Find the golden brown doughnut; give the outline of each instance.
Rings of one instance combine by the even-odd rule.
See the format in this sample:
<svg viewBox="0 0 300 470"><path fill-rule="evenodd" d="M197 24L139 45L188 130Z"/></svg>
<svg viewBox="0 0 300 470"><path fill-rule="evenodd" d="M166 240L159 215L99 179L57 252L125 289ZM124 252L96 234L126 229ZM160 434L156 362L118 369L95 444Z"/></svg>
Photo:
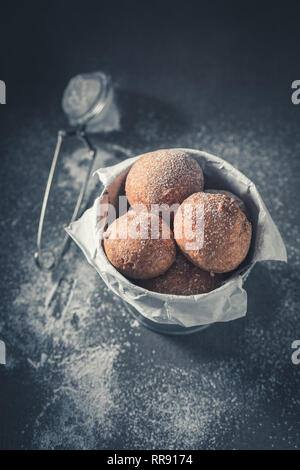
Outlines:
<svg viewBox="0 0 300 470"><path fill-rule="evenodd" d="M222 194L212 194L201 192L192 195L184 201L175 215L174 226L174 234L177 244L192 263L201 268L207 271L218 273L222 273L231 271L238 267L245 258L248 252L250 246L252 230L251 224L239 207L238 203L232 198Z"/></svg>
<svg viewBox="0 0 300 470"><path fill-rule="evenodd" d="M188 196L196 192L202 191L204 187L204 181L202 169L196 161L183 151L163 149L148 153L144 155L135 162L128 173L126 181L126 195L131 206L138 204L144 204L150 209L151 204L166 204L169 206L176 204L180 205Z"/></svg>
<svg viewBox="0 0 300 470"><path fill-rule="evenodd" d="M240 208L245 214L248 218L248 213L247 208L243 200L238 197L238 196L231 192L226 190L212 189L206 189L205 191L206 193L217 194L224 194L236 200L237 201Z"/></svg>
<svg viewBox="0 0 300 470"><path fill-rule="evenodd" d="M148 279L162 274L171 266L175 259L176 253L176 246L174 240L173 234L168 225L158 216L144 212L137 212L130 210L124 215L114 221L108 228L104 235L104 248L108 259L120 272L129 277L136 279Z"/></svg>
<svg viewBox="0 0 300 470"><path fill-rule="evenodd" d="M189 262L185 256L179 251L175 261L166 273L158 277L140 282L141 286L149 290L164 294L183 295L185 296L201 294L209 292L217 288L220 284L222 279L220 274L210 273L201 269Z"/></svg>

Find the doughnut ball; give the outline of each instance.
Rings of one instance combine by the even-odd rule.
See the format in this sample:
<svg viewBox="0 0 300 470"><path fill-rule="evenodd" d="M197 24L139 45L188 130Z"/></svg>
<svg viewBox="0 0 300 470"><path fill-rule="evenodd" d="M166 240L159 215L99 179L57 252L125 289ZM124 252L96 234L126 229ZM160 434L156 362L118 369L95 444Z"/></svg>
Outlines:
<svg viewBox="0 0 300 470"><path fill-rule="evenodd" d="M144 211L138 213L133 210L129 210L126 214L115 220L104 234L104 249L108 259L113 266L124 275L134 279L147 279L161 275L171 266L175 259L176 255L176 245L174 241L173 233L165 222L159 217Z"/></svg>
<svg viewBox="0 0 300 470"><path fill-rule="evenodd" d="M163 149L148 153L139 158L132 166L127 176L126 183L126 195L131 206L139 204L145 205L150 209L152 204L166 204L171 207L174 204L180 205L187 197L196 192L202 191L204 187L204 179L202 170L197 162L183 151Z"/></svg>
<svg viewBox="0 0 300 470"><path fill-rule="evenodd" d="M240 208L245 214L247 217L248 213L248 212L245 204L242 199L241 200L238 196L231 192L226 190L212 189L208 189L204 191L207 193L216 194L224 194L236 200Z"/></svg>
<svg viewBox="0 0 300 470"><path fill-rule="evenodd" d="M252 232L252 228L251 224L244 213L240 208L236 200L224 194L213 194L201 192L203 193L195 193L184 201L176 213L174 223L174 236L179 247L191 262L197 266L209 272L222 273L231 271L238 267L245 258L248 252L250 245Z"/></svg>
<svg viewBox="0 0 300 470"><path fill-rule="evenodd" d="M155 278L140 282L141 286L149 290L164 294L183 295L185 296L201 294L209 292L217 288L220 284L222 279L220 274L210 273L201 269L190 263L184 255L180 252L178 252L175 262L173 264L165 274Z"/></svg>

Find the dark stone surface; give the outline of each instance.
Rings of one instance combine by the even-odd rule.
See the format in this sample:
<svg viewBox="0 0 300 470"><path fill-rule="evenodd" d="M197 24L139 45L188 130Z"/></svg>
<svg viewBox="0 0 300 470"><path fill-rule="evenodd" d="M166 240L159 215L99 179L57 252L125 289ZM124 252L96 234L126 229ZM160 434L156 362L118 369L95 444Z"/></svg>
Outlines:
<svg viewBox="0 0 300 470"><path fill-rule="evenodd" d="M0 448L202 448L206 449L259 448L296 449L299 445L299 367L291 363L291 343L299 337L299 282L300 278L299 221L299 133L300 107L291 104L291 81L300 79L296 4L279 8L254 2L226 3L189 2L185 8L163 2L113 4L105 7L98 2L12 2L2 10L0 32L1 62L0 77L7 85L7 105L0 106L1 198L1 275L0 336L7 345L7 367L0 366ZM283 236L288 252L289 264L265 263L256 266L246 283L249 304L247 317L230 323L217 324L202 332L186 337L160 336L136 325L119 299L110 293L73 243L58 273L42 274L36 269L32 258L41 203L57 129L66 125L60 106L61 94L69 78L78 73L98 69L111 73L117 88L117 95L122 114L122 130L106 137L106 141L123 145L134 154L161 147L193 147L209 151L227 159L255 182ZM63 225L74 201L85 159L72 147L60 166L60 178L50 206L47 229L49 244L56 247L61 239ZM49 294L60 279L56 297L49 303ZM111 163L116 155L99 153ZM95 136L95 143L101 148L101 139Z"/></svg>

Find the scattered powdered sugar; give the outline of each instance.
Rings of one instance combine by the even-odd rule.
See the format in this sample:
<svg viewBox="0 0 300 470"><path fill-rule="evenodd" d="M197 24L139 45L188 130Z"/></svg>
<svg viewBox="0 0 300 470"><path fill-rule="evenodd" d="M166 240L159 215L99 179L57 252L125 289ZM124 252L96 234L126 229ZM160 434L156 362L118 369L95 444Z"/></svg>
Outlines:
<svg viewBox="0 0 300 470"><path fill-rule="evenodd" d="M70 189L79 191L83 182L84 182L89 160L88 152L86 148L79 148L63 156L63 167L64 171L63 174L59 175L58 186L64 189L65 193ZM102 166L106 166L116 162L112 153L104 150L98 149L93 166L92 172ZM88 192L91 193L95 188L98 182L96 177L90 179L88 187Z"/></svg>
<svg viewBox="0 0 300 470"><path fill-rule="evenodd" d="M24 357L32 371L33 380L41 387L43 402L34 422L32 444L37 449L75 449L118 448L120 441L125 448L195 448L204 445L209 448L217 447L216 429L229 431L232 421L236 419L241 410L241 400L232 384L239 381L238 375L232 375L231 364L224 362L215 369L208 363L199 368L196 363L180 368L170 356L168 367L153 347L153 334L141 328L137 322L129 318L120 300L112 296L93 269L88 265L73 244L65 259L62 284L47 273L41 273L34 268L31 257L24 257L22 267L31 273L31 282L23 283L14 303L14 316L9 322L17 345L21 353L18 358L20 363ZM223 423L230 405L230 418L227 423ZM169 350L175 352L178 346L169 344ZM11 368L18 366L15 362L7 365Z"/></svg>
<svg viewBox="0 0 300 470"><path fill-rule="evenodd" d="M8 369L13 370L26 362L34 382L40 391L39 404L32 430L32 447L42 449L56 449L134 448L187 448L203 446L213 448L220 444L216 439L216 429L222 432L228 431L232 421L240 411L241 402L232 385L239 378L232 375L230 364L222 363L222 375L211 364L177 366L177 345L165 344L164 338L142 329L136 321L130 318L121 301L110 293L93 268L88 265L76 246L72 244L64 259L62 269L53 275L36 270L31 252L23 252L20 268L27 274L14 301L14 315L8 318L6 328L18 353L13 359L9 354ZM161 343L168 352L166 361L152 346ZM223 421L228 414L230 404L230 418L225 426Z"/></svg>
<svg viewBox="0 0 300 470"><path fill-rule="evenodd" d="M124 351L122 338L131 337L121 328L125 311L122 302L110 293L97 274L87 263L75 245L71 246L58 270L52 273L40 272L35 265L32 254L33 250L22 250L22 255L19 261L19 268L24 274L24 280L19 286L13 303L14 313L6 318L5 333L10 339L7 370L13 370L18 367L25 361L36 375L34 379L38 385L49 390L45 398L45 403L36 419L33 431L33 446L40 448L70 447L77 448L95 447L96 443L95 425L102 429L102 443L110 433L109 419L105 418L113 404L113 392L119 389L114 363L118 355ZM72 155L66 157L64 168L75 188L79 189L84 171L80 166L86 155L80 151L75 151L73 160ZM98 158L102 159L113 160L113 155L106 152L99 152ZM57 242L55 238L49 239L47 248L54 249ZM115 312L118 312L119 322L115 322ZM22 246L23 242L19 237L17 242ZM95 164L99 167L99 159ZM10 354L15 349L15 355Z"/></svg>
<svg viewBox="0 0 300 470"><path fill-rule="evenodd" d="M217 434L222 428L222 432L230 432L230 427L241 418L242 406L241 397L236 394L232 386L238 378L229 373L229 364L222 361L223 372L209 372L207 366L203 365L199 368L196 364L189 364L189 370L170 364L168 368L159 363L160 360L153 349L152 365L139 374L134 385L130 387L130 392L125 419L128 434L124 444L124 448L150 449L192 449L204 447L214 449L217 445ZM227 413L230 408L230 419ZM130 386L129 382L125 387Z"/></svg>
<svg viewBox="0 0 300 470"><path fill-rule="evenodd" d="M52 371L54 379L59 375L61 379L61 384L53 390L53 395L51 399L43 408L35 422L33 441L34 446L40 449L64 449L73 448L77 449L96 448L98 441L100 428L102 441L109 438L113 430L109 416L111 409L115 407L114 394L118 387L118 381L114 367L114 362L119 352L118 347L102 345L97 347L87 348L81 353L75 353L55 364L55 370Z"/></svg>
<svg viewBox="0 0 300 470"><path fill-rule="evenodd" d="M298 224L299 210L296 201L297 185L293 175L297 162L293 159L291 165L285 163L285 153L299 155L299 142L290 140L287 148L285 141L292 131L282 119L276 132L270 130L267 117L256 116L256 121L245 122L237 128L238 119L226 120L213 118L190 124L188 132L162 131L158 118L153 132L143 124L138 131L139 142L134 142L135 154L138 144L143 152L145 143L152 148L183 146L207 150L228 160L256 183L287 244L289 259L288 267L273 262L257 266L247 283L249 305L246 319L214 326L203 332L186 338L170 338L154 334L143 328L129 316L122 302L108 290L92 267L88 265L76 246L72 244L60 271L53 274L38 272L33 260L35 230L31 231L31 222L21 215L21 220L12 219L12 227L20 232L11 255L12 271L21 273L19 285L7 277L5 282L14 296L13 308L1 311L0 334L7 338L7 373L18 378L20 370L33 386L35 406L30 405L30 418L27 425L17 430L32 435L31 446L44 449L57 448L91 449L100 448L122 448L209 449L254 447L271 448L297 448L299 441L299 424L297 420L299 377L297 368L290 363L290 344L298 335L300 240ZM66 157L64 171L77 191L81 183L84 156L80 153ZM59 184L66 197L65 204L74 205L73 189L62 179ZM50 247L54 247L58 241L56 233L50 240ZM22 205L30 205L25 197Z"/></svg>

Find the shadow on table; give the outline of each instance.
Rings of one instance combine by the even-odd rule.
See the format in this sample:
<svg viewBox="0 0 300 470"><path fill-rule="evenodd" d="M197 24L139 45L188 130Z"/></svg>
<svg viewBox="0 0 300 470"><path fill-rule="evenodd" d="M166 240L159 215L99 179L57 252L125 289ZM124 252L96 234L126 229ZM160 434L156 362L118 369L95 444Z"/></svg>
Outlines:
<svg viewBox="0 0 300 470"><path fill-rule="evenodd" d="M246 336L246 329L250 318L254 315L259 318L259 322L263 325L267 325L271 322L276 301L274 294L274 290L275 286L266 267L260 264L255 267L245 285L248 296L248 309L247 316L230 322L222 322L211 325L208 329L186 336L179 336L167 337L167 340L174 343L183 349L190 352L195 358L200 359L206 358L217 359L235 358L242 357L243 353L243 346Z"/></svg>
<svg viewBox="0 0 300 470"><path fill-rule="evenodd" d="M117 90L116 97L121 116L121 130L108 134L106 138L125 147L129 146L135 154L152 150L161 146L174 146L177 141L187 128L188 123L182 114L172 104L164 102L156 98L129 91L121 90Z"/></svg>

